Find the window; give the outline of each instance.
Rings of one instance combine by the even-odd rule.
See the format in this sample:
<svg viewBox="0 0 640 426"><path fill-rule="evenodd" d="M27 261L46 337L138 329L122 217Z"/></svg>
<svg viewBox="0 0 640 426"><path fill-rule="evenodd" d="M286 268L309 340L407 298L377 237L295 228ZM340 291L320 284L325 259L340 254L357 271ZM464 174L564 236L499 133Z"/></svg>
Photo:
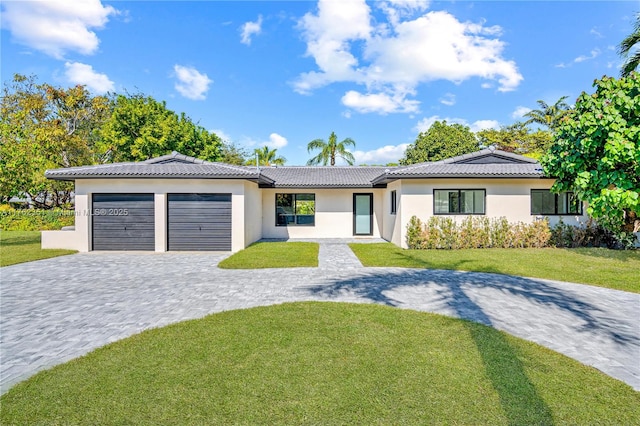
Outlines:
<svg viewBox="0 0 640 426"><path fill-rule="evenodd" d="M391 191L391 209L390 213L392 214L396 214L397 210L397 194L396 190L392 190L394 191Z"/></svg>
<svg viewBox="0 0 640 426"><path fill-rule="evenodd" d="M449 189L445 190L434 190L434 214L485 214L485 195L486 191L483 189L470 189L464 190Z"/></svg>
<svg viewBox="0 0 640 426"><path fill-rule="evenodd" d="M314 226L315 222L315 194L276 194L276 226Z"/></svg>
<svg viewBox="0 0 640 426"><path fill-rule="evenodd" d="M580 215L582 214L582 204L572 192L565 192L558 194L553 193L549 190L533 189L531 192L531 215L569 215L573 214Z"/></svg>

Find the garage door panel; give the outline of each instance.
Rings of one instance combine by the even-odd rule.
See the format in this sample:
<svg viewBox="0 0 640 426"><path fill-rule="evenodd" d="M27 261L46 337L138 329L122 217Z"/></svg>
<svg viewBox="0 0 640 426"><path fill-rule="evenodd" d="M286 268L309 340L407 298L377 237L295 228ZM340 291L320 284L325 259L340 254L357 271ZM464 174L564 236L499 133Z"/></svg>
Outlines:
<svg viewBox="0 0 640 426"><path fill-rule="evenodd" d="M168 194L168 250L177 250L195 251L199 250L226 251L231 250L231 225L232 221L231 208L231 194Z"/></svg>
<svg viewBox="0 0 640 426"><path fill-rule="evenodd" d="M93 194L92 216L93 230L92 234L93 250L147 250L151 251L155 249L155 221L154 194Z"/></svg>

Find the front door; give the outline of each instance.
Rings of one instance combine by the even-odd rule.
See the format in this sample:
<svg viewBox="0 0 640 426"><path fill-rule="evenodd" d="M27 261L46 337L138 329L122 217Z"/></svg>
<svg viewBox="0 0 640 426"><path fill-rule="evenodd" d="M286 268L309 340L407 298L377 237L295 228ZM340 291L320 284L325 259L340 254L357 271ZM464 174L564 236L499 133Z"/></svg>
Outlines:
<svg viewBox="0 0 640 426"><path fill-rule="evenodd" d="M353 198L354 224L354 235L373 235L373 194L369 193L364 194L354 194Z"/></svg>

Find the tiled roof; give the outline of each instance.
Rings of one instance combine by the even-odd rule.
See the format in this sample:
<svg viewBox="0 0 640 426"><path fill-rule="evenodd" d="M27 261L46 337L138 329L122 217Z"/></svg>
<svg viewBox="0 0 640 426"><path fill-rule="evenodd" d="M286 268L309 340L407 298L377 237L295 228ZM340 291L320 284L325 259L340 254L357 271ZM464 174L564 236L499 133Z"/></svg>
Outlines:
<svg viewBox="0 0 640 426"><path fill-rule="evenodd" d="M386 167L322 166L318 167L312 166L285 166L283 167L266 167L261 169L261 174L274 181L273 186L282 188L288 187L372 187L372 181L385 172Z"/></svg>
<svg viewBox="0 0 640 426"><path fill-rule="evenodd" d="M45 176L50 179L71 180L82 178L221 178L258 180L260 176L258 169L254 167L237 166L221 163L214 163L182 155L175 152L172 154L140 162L116 163L58 169L45 171Z"/></svg>
<svg viewBox="0 0 640 426"><path fill-rule="evenodd" d="M117 163L49 170L44 173L48 179L67 180L101 178L191 178L214 179L245 179L258 182L262 186L281 188L369 188L399 179L426 178L540 178L544 177L541 167L535 160L514 154L495 150L484 150L440 161L397 167L369 167L337 166L326 167L299 166L265 167L260 168L211 162L175 153L141 162Z"/></svg>
<svg viewBox="0 0 640 426"><path fill-rule="evenodd" d="M375 179L374 183L382 183L404 178L541 178L545 176L539 163L534 159L503 151L486 149L480 151L434 162L429 162L394 168Z"/></svg>

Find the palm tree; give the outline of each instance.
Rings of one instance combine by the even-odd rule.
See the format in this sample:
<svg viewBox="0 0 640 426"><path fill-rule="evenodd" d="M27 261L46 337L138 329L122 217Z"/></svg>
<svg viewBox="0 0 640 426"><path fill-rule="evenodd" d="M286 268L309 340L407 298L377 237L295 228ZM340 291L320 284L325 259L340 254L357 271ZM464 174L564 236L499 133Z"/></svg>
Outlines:
<svg viewBox="0 0 640 426"><path fill-rule="evenodd" d="M286 158L277 155L277 149L271 149L267 146L262 147L254 149L254 158L247 160L247 165L269 166L274 165L284 165L286 161ZM256 157L258 161L258 164L256 164Z"/></svg>
<svg viewBox="0 0 640 426"><path fill-rule="evenodd" d="M619 54L626 59L622 67L621 72L621 77L627 77L635 70L639 67L640 63L640 12L636 16L633 32L622 41L618 47ZM629 55L635 46L635 54Z"/></svg>
<svg viewBox="0 0 640 426"><path fill-rule="evenodd" d="M563 117L567 114L571 107L564 101L569 97L567 96L562 96L554 105L548 105L544 100L538 100L537 102L541 109L534 109L523 115L529 118L525 123L526 124L536 123L547 127L551 130L554 130L560 123Z"/></svg>
<svg viewBox="0 0 640 426"><path fill-rule="evenodd" d="M320 150L320 153L308 161L306 165L316 165L321 164L326 166L329 162L331 166L335 166L336 156L346 161L349 165L353 165L355 159L352 153L347 150L348 145L355 148L355 143L351 138L347 138L338 143L336 133L332 132L327 143L322 139L316 139L310 142L307 147L309 153L314 150Z"/></svg>

